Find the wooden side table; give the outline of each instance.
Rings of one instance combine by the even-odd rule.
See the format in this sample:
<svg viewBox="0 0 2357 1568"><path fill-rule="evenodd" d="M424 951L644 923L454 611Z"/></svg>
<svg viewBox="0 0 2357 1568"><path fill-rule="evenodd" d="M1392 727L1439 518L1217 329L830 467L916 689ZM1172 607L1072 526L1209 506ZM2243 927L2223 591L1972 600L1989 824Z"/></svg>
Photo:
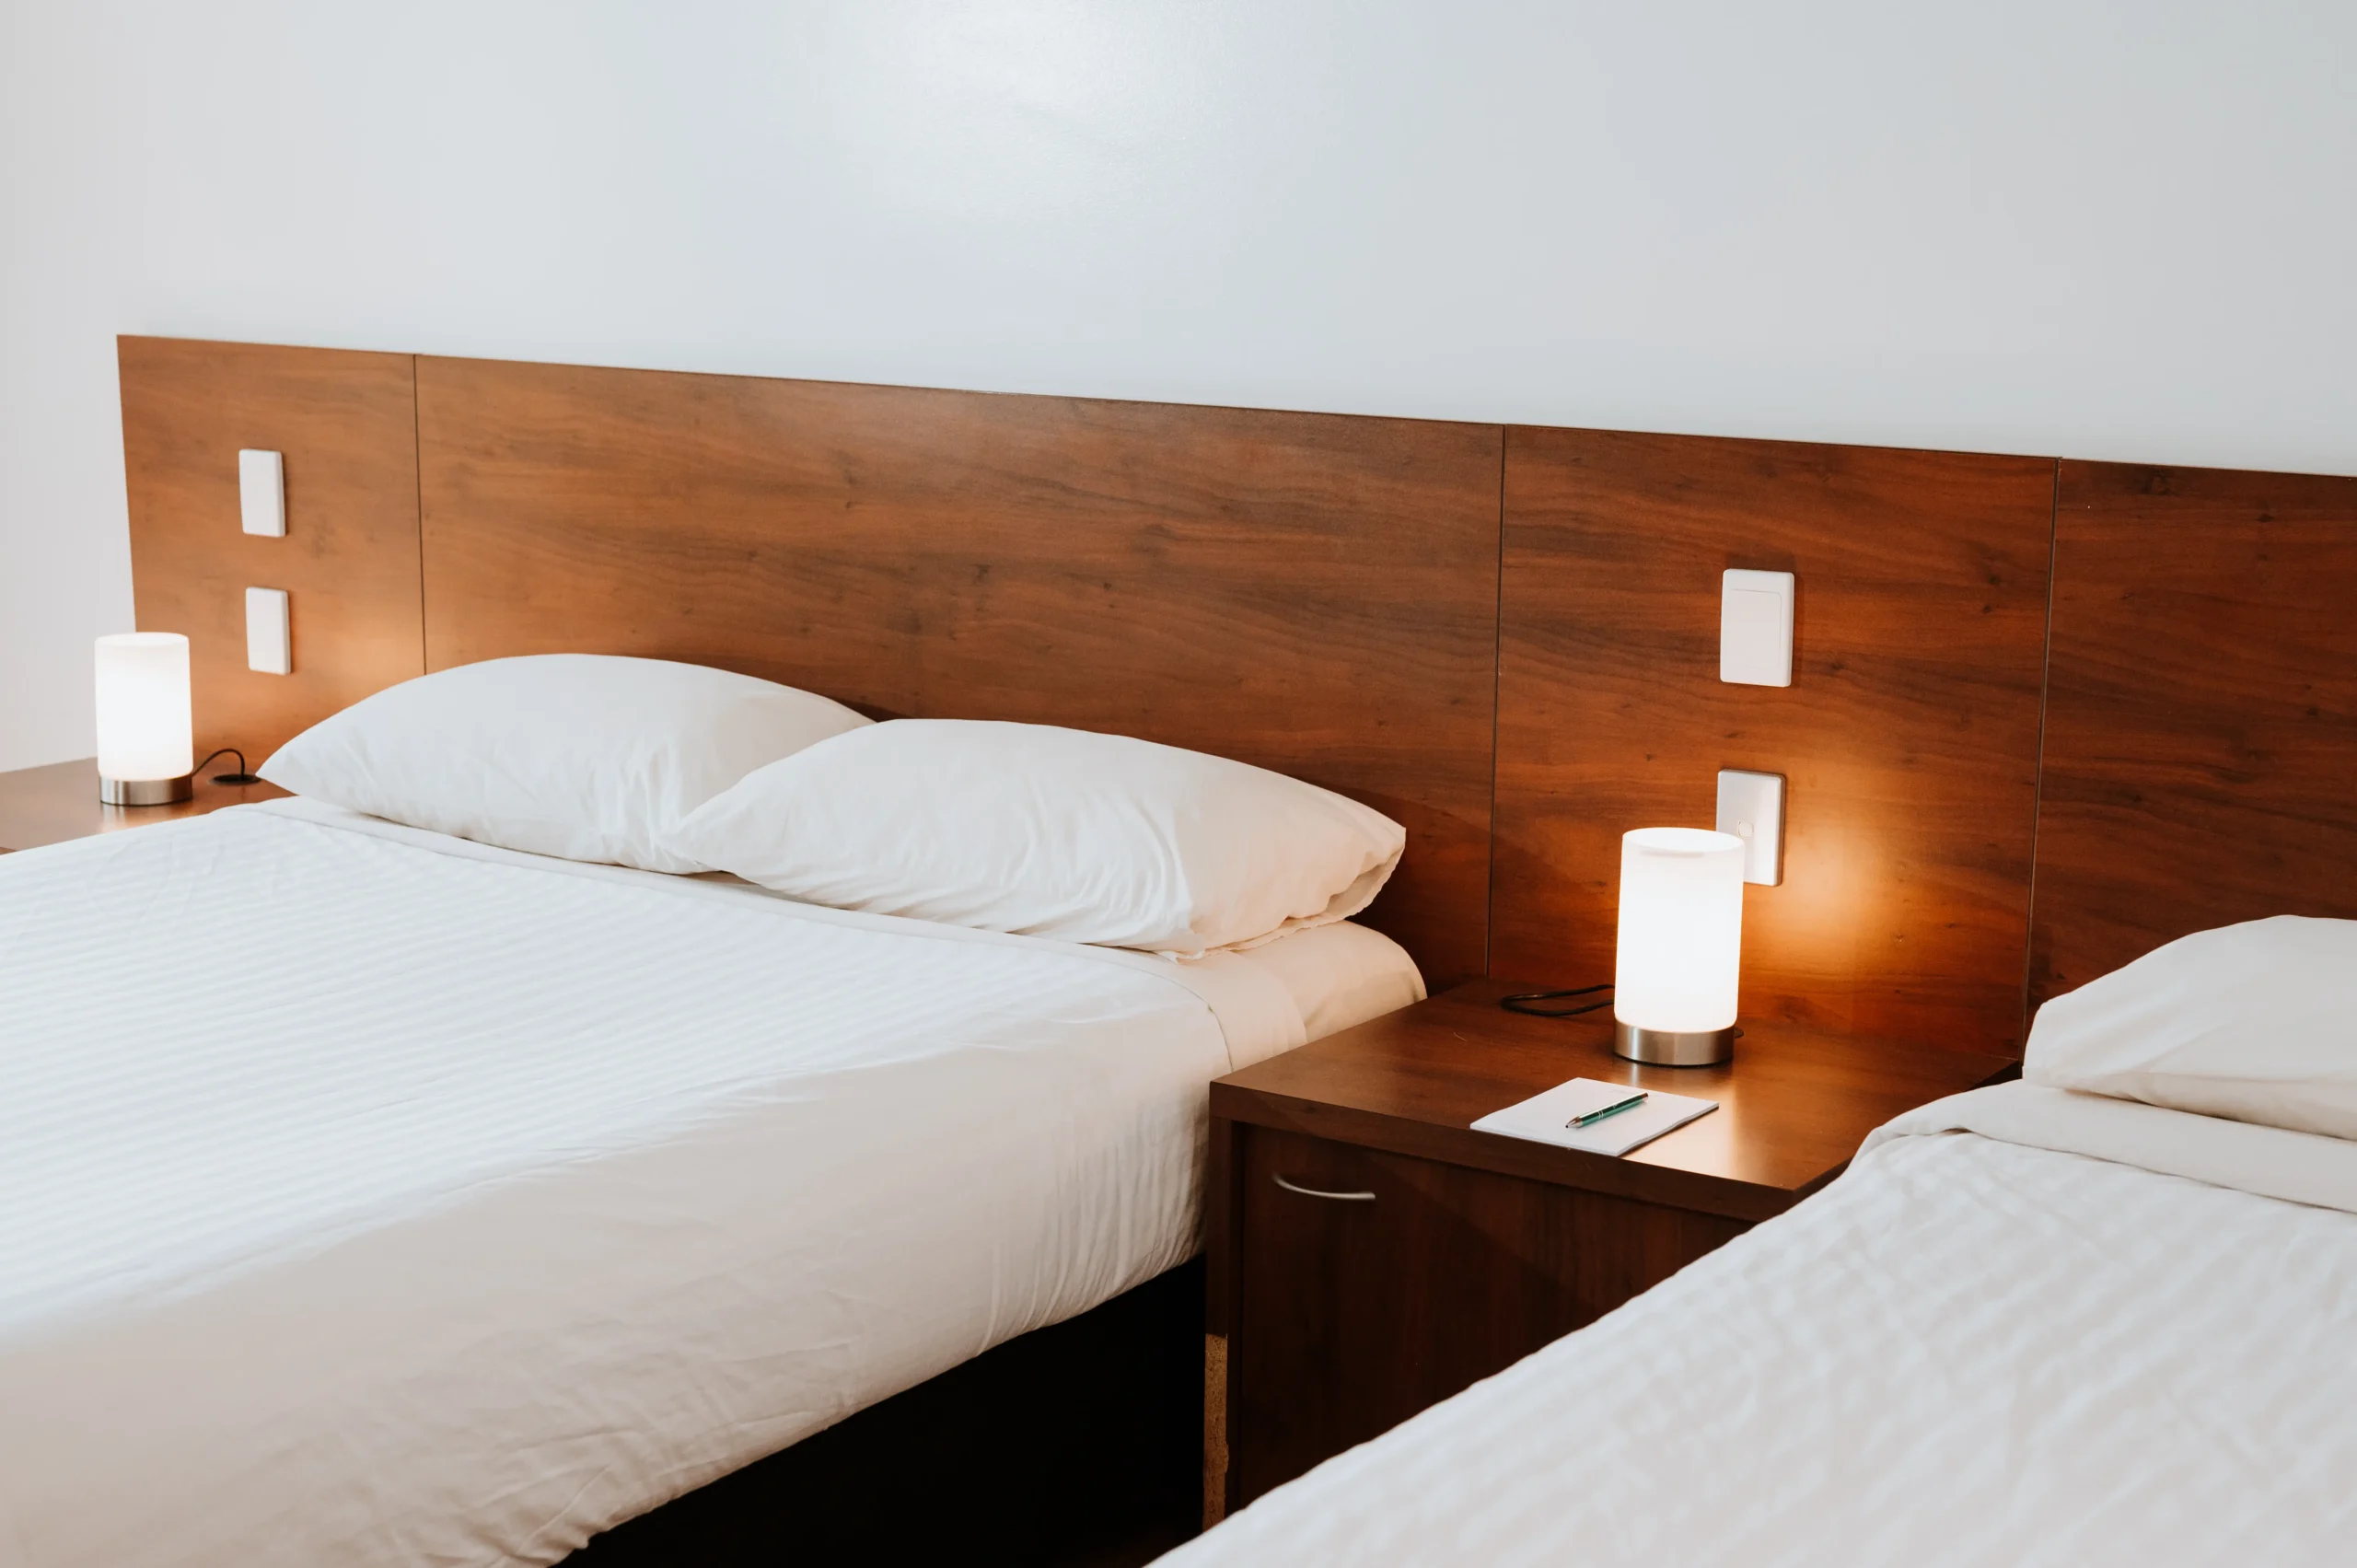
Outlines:
<svg viewBox="0 0 2357 1568"><path fill-rule="evenodd" d="M1595 1318L1834 1179L1872 1128L1921 1104L2014 1074L2007 1058L1862 1040L1783 1025L1747 1022L1733 1063L1707 1068L1642 1067L1610 1054L1608 1013L1557 1021L1504 1012L1496 999L1517 987L1480 981L1221 1079L1211 1086L1206 1516L1213 1519ZM1721 1109L1618 1159L1469 1130L1472 1121L1576 1076L1711 1098Z"/></svg>
<svg viewBox="0 0 2357 1568"><path fill-rule="evenodd" d="M0 773L0 854L173 819L202 815L229 805L284 797L289 793L267 783L235 787L212 784L210 774L234 766L225 757L199 775L190 801L154 807L111 807L99 802L96 761L73 761Z"/></svg>

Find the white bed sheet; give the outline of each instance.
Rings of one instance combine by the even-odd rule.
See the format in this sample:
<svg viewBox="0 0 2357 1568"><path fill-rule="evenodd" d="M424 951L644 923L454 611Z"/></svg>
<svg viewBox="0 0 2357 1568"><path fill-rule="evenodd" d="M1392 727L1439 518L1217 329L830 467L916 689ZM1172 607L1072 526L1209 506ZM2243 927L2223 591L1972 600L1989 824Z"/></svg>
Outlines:
<svg viewBox="0 0 2357 1568"><path fill-rule="evenodd" d="M2014 1084L1957 1097L1893 1122L1829 1191L1722 1249L1608 1317L1267 1496L1164 1562L1171 1568L1257 1564L1682 1564L2014 1568L2018 1565L2341 1564L2357 1557L2357 1144Z"/></svg>
<svg viewBox="0 0 2357 1568"><path fill-rule="evenodd" d="M1185 1259L1195 1246L1205 1083L1305 1037L1295 987L1316 982L1243 958L1197 964L807 907L737 885L523 856L292 801L0 859L0 1565L552 1562L601 1529L1030 1329L1071 1316ZM1344 937L1329 966L1347 990L1372 949Z"/></svg>

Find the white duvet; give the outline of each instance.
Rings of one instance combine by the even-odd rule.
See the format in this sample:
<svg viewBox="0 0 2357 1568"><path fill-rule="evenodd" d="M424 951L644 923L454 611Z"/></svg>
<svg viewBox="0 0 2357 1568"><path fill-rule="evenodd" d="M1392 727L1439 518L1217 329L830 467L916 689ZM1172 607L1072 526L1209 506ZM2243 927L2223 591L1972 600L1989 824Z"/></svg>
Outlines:
<svg viewBox="0 0 2357 1568"><path fill-rule="evenodd" d="M1273 1493L1164 1562L1172 1568L1242 1565L1673 1565L2147 1568L2158 1564L2346 1564L2357 1561L2357 1144L2014 1084L1942 1101L1884 1128L1840 1181L1597 1322Z"/></svg>
<svg viewBox="0 0 2357 1568"><path fill-rule="evenodd" d="M1185 1259L1194 1248L1204 1085L1237 1063L1300 1041L1301 1014L1277 978L1244 958L1199 965L802 907L746 888L518 856L289 801L0 859L0 1557L5 1568L553 1562L593 1533L1030 1329L1073 1315Z"/></svg>

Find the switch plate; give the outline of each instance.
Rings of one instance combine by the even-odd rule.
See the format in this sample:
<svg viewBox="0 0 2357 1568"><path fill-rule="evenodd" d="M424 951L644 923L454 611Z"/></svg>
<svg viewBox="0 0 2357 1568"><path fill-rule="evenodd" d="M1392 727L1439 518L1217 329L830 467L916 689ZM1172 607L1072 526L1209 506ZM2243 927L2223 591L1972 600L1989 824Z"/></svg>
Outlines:
<svg viewBox="0 0 2357 1568"><path fill-rule="evenodd" d="M1789 688L1792 680L1794 577L1793 573L1729 569L1724 574L1721 629L1720 678L1723 682Z"/></svg>
<svg viewBox="0 0 2357 1568"><path fill-rule="evenodd" d="M282 538L286 534L282 453L269 450L240 449L238 453L239 489L242 532L250 535Z"/></svg>
<svg viewBox="0 0 2357 1568"><path fill-rule="evenodd" d="M1747 849L1744 879L1747 883L1772 886L1781 885L1785 778L1778 774L1738 770L1721 770L1717 775L1716 830L1744 839Z"/></svg>
<svg viewBox="0 0 2357 1568"><path fill-rule="evenodd" d="M257 587L245 589L248 668L257 672L282 675L291 674L291 646L289 597L285 590Z"/></svg>

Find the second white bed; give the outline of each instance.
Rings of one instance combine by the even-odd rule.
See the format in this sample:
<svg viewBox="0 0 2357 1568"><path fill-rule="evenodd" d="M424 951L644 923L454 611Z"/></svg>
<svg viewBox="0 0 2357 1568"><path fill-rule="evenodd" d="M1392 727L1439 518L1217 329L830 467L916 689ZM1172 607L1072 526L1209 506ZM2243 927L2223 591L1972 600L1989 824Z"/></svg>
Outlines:
<svg viewBox="0 0 2357 1568"><path fill-rule="evenodd" d="M1608 1317L1266 1496L1166 1562L1171 1567L1627 1564L1782 1568L1907 1564L1923 1568L2349 1562L2357 1525L2357 1144L2014 1083L1939 1102L1886 1127L1832 1188L1735 1241Z"/></svg>
<svg viewBox="0 0 2357 1568"><path fill-rule="evenodd" d="M1411 965L1374 934L1341 926L1201 964L810 908L735 885L544 861L290 801L35 852L0 861L0 1565L552 1562L601 1529L1028 1330L1074 1315L1185 1259L1195 1247L1205 1084L1247 1061L1422 994Z"/></svg>

